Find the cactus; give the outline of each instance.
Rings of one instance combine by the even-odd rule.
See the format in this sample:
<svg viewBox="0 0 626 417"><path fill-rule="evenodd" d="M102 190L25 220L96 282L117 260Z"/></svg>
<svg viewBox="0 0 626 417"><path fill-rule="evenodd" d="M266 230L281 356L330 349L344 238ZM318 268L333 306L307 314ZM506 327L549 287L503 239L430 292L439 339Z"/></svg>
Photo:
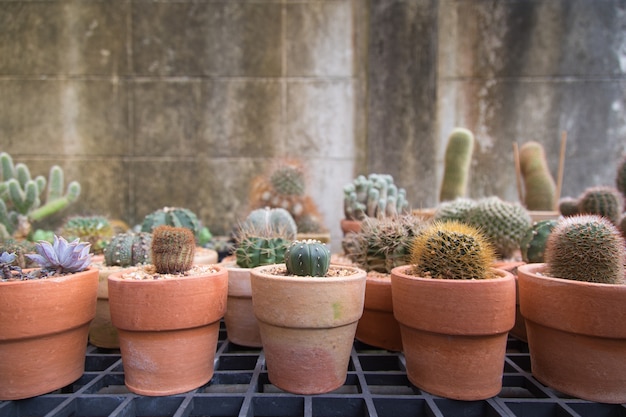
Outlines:
<svg viewBox="0 0 626 417"><path fill-rule="evenodd" d="M411 251L411 263L414 267L414 273L420 276L442 279L463 279L470 280L492 278L491 266L495 259L494 250L487 237L482 234L478 228L458 221L435 221L413 240Z"/></svg>
<svg viewBox="0 0 626 417"><path fill-rule="evenodd" d="M263 265L283 263L286 250L290 241L280 237L268 237L254 236L254 233L248 233L244 236L239 237L238 245L235 251L236 260L239 267L246 268L252 268Z"/></svg>
<svg viewBox="0 0 626 417"><path fill-rule="evenodd" d="M626 155L623 155L618 165L616 175L616 187L622 195L626 196Z"/></svg>
<svg viewBox="0 0 626 417"><path fill-rule="evenodd" d="M605 218L598 215L588 215L582 214L561 219L552 231L547 243L545 258L549 275L555 277L583 281L613 284L620 284L624 282L624 265L626 261L625 242L615 225Z"/></svg>
<svg viewBox="0 0 626 417"><path fill-rule="evenodd" d="M164 207L145 216L141 226L141 231L144 232L152 233L157 226L164 225L175 227L184 227L192 231L197 245L201 245L200 241L206 232L203 227L196 214L189 209L177 207Z"/></svg>
<svg viewBox="0 0 626 417"><path fill-rule="evenodd" d="M50 275L80 272L88 268L91 263L90 244L87 242L81 242L79 239L69 242L63 238L55 235L53 244L47 241L39 241L35 246L36 254L25 254L29 259L40 265L45 275Z"/></svg>
<svg viewBox="0 0 626 417"><path fill-rule="evenodd" d="M543 146L539 142L531 141L522 145L520 149L520 167L525 189L524 204L528 210L554 210L556 199L556 184L549 170Z"/></svg>
<svg viewBox="0 0 626 417"><path fill-rule="evenodd" d="M581 214L595 214L605 217L614 224L618 224L620 218L623 211L623 196L616 188L607 186L588 187L578 199L578 212Z"/></svg>
<svg viewBox="0 0 626 417"><path fill-rule="evenodd" d="M93 254L102 254L108 242L114 235L113 229L108 219L102 216L75 216L66 220L59 233L68 240L72 240L78 238L83 241L88 241L91 245L91 250Z"/></svg>
<svg viewBox="0 0 626 417"><path fill-rule="evenodd" d="M499 198L494 196L478 200L476 206L468 212L465 222L480 229L487 237L491 242L495 249L498 256L502 259L506 259L511 257L515 251L520 249L520 241L528 229L531 225L531 219L527 211L521 204L503 201Z"/></svg>
<svg viewBox="0 0 626 417"><path fill-rule="evenodd" d="M358 176L353 182L344 186L344 214L346 219L353 220L362 220L366 217L381 217L407 213L409 210L409 205L406 199L406 190L402 188L398 188L394 183L394 179L391 175L379 174L370 174L367 178L362 175Z"/></svg>
<svg viewBox="0 0 626 417"><path fill-rule="evenodd" d="M626 213L623 213L617 226L621 233L624 238L626 238Z"/></svg>
<svg viewBox="0 0 626 417"><path fill-rule="evenodd" d="M466 193L470 167L474 146L474 137L471 131L463 128L455 128L450 135L446 149L444 163L444 173L440 191L439 200L440 202L453 200L460 197L464 197Z"/></svg>
<svg viewBox="0 0 626 417"><path fill-rule="evenodd" d="M442 202L437 207L433 216L434 220L446 221L451 220L464 221L466 218L470 210L476 206L476 201L468 198L458 198L454 200Z"/></svg>
<svg viewBox="0 0 626 417"><path fill-rule="evenodd" d="M165 225L154 227L152 234L151 251L152 262L158 274L180 274L190 270L193 264L196 244L193 232L188 227L176 227Z"/></svg>
<svg viewBox="0 0 626 417"><path fill-rule="evenodd" d="M574 215L579 214L578 210L578 199L571 197L564 197L560 199L558 207L559 211L562 216L570 216Z"/></svg>
<svg viewBox="0 0 626 417"><path fill-rule="evenodd" d="M145 232L128 232L124 233L119 233L112 237L104 252L105 266L117 266L126 267L151 263L151 250L152 234Z"/></svg>
<svg viewBox="0 0 626 417"><path fill-rule="evenodd" d="M266 207L251 211L241 226L243 228L250 228L258 232L263 234L267 237L271 237L279 235L291 240L295 239L297 232L297 226L292 216L286 209L278 208L272 208Z"/></svg>
<svg viewBox="0 0 626 417"><path fill-rule="evenodd" d="M0 222L2 226L0 230L0 236L13 236L19 239L28 238L31 233L32 223L39 221L55 213L64 209L77 200L81 190L80 184L75 181L69 183L65 194L63 194L64 180L63 171L58 165L53 165L50 170L48 179L42 176L32 178L29 169L25 164L19 163L14 165L12 158L7 152L1 152L0 157ZM45 191L45 200L42 202L42 195Z"/></svg>
<svg viewBox="0 0 626 417"><path fill-rule="evenodd" d="M301 276L324 277L328 271L331 257L330 252L326 245L316 240L306 240L302 241L296 240L288 247L285 253L285 262L288 273L294 275Z"/></svg>
<svg viewBox="0 0 626 417"><path fill-rule="evenodd" d="M547 240L557 223L557 220L548 219L535 222L522 239L520 244L522 260L527 263L543 263L545 260L544 254Z"/></svg>
<svg viewBox="0 0 626 417"><path fill-rule="evenodd" d="M299 166L293 165L283 165L285 166L280 166L270 175L270 182L277 193L285 195L304 195L305 187L305 180L303 171Z"/></svg>

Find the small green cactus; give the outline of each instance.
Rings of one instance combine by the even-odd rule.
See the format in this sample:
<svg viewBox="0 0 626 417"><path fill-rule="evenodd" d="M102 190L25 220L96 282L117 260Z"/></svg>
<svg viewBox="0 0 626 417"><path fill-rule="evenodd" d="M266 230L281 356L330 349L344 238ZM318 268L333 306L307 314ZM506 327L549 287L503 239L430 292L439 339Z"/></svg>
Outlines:
<svg viewBox="0 0 626 417"><path fill-rule="evenodd" d="M407 213L409 210L409 206L406 196L406 190L395 186L393 176L384 174L371 174L367 177L360 175L353 182L344 186L344 214L346 219L351 220L362 220L366 217L381 217Z"/></svg>
<svg viewBox="0 0 626 417"><path fill-rule="evenodd" d="M474 146L474 135L470 130L462 128L455 128L450 135L448 141L445 153L443 178L440 190L439 200L440 202L453 200L457 198L464 197L466 193L471 162Z"/></svg>
<svg viewBox="0 0 626 417"><path fill-rule="evenodd" d="M102 216L75 216L66 220L61 229L60 234L68 240L72 240L78 238L83 241L88 241L91 245L91 250L93 254L102 254L108 242L114 235L114 230L107 218Z"/></svg>
<svg viewBox="0 0 626 417"><path fill-rule="evenodd" d="M578 212L581 214L596 214L605 217L614 224L618 224L620 218L623 211L623 196L616 188L607 186L588 187L578 199Z"/></svg>
<svg viewBox="0 0 626 417"><path fill-rule="evenodd" d="M141 226L141 231L151 233L157 226L164 225L168 225L174 227L184 227L190 229L193 233L197 245L201 246L206 243L202 241L208 230L203 230L205 229L195 213L188 209L179 207L164 207L145 216ZM209 232L208 237L212 238Z"/></svg>
<svg viewBox="0 0 626 417"><path fill-rule="evenodd" d="M270 182L277 193L285 195L297 195L299 196L304 195L305 189L305 183L304 172L299 166L291 165L280 166L270 174Z"/></svg>
<svg viewBox="0 0 626 417"><path fill-rule="evenodd" d="M147 264L151 263L151 252L152 234L145 232L127 232L119 233L112 237L104 252L105 266L116 266L127 267L142 264Z"/></svg>
<svg viewBox="0 0 626 417"><path fill-rule="evenodd" d="M188 227L176 227L165 225L154 227L152 234L151 252L152 262L158 274L179 274L190 270L193 265L196 244L193 232Z"/></svg>
<svg viewBox="0 0 626 417"><path fill-rule="evenodd" d="M522 260L527 263L543 263L545 260L544 256L547 240L557 223L557 220L545 219L534 223L522 239L520 245Z"/></svg>
<svg viewBox="0 0 626 417"><path fill-rule="evenodd" d="M555 208L556 196L556 184L550 172L543 147L539 142L531 141L523 144L520 148L519 156L521 172L524 183L525 194L524 199L525 207L529 210L552 210Z"/></svg>
<svg viewBox="0 0 626 417"><path fill-rule="evenodd" d="M420 276L441 279L450 279L473 280L492 278L491 267L495 260L494 250L487 237L482 234L479 229L470 225L455 221L435 221L413 240L411 251L411 263L414 267L413 273Z"/></svg>
<svg viewBox="0 0 626 417"><path fill-rule="evenodd" d="M436 208L433 218L434 220L447 221L451 220L464 221L466 218L470 210L474 208L477 204L475 200L467 198L459 198L449 201L441 202Z"/></svg>
<svg viewBox="0 0 626 417"><path fill-rule="evenodd" d="M288 247L285 253L285 262L288 273L294 275L301 276L324 277L328 271L330 264L330 252L326 245L316 240L306 240L302 241L296 240Z"/></svg>
<svg viewBox="0 0 626 417"><path fill-rule="evenodd" d="M558 210L562 216L570 216L574 215L579 214L578 202L578 198L568 197L564 197L559 200Z"/></svg>
<svg viewBox="0 0 626 417"><path fill-rule="evenodd" d="M626 259L625 242L615 225L605 218L598 215L586 215L583 214L562 218L553 230L548 239L545 255L548 273L554 277L583 281L612 284L622 284L624 280L624 266Z"/></svg>

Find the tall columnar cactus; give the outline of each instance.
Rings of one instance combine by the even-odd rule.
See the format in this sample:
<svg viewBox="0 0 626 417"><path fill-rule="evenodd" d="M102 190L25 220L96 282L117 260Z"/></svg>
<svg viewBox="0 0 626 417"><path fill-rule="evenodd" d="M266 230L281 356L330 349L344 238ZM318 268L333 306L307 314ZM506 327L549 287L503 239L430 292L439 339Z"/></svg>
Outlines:
<svg viewBox="0 0 626 417"><path fill-rule="evenodd" d="M175 227L163 225L154 228L152 235L151 252L152 262L158 274L179 274L190 270L193 265L196 244L194 234L189 228L183 227Z"/></svg>
<svg viewBox="0 0 626 417"><path fill-rule="evenodd" d="M110 266L117 266L126 267L151 263L151 252L152 234L145 232L127 232L117 234L111 239L104 252L105 265Z"/></svg>
<svg viewBox="0 0 626 417"><path fill-rule="evenodd" d="M474 138L473 134L470 130L462 128L455 128L450 135L446 149L444 163L444 171L443 178L440 190L439 202L453 200L460 197L465 197L466 193L472 156L474 147Z"/></svg>
<svg viewBox="0 0 626 417"><path fill-rule="evenodd" d="M188 209L179 207L164 207L145 216L142 223L141 231L144 232L152 233L157 226L164 225L175 227L184 227L191 230L198 245L202 245L207 242L201 242L201 236L208 230L202 230L204 229L200 221L195 213Z"/></svg>
<svg viewBox="0 0 626 417"><path fill-rule="evenodd" d="M550 172L543 147L539 142L531 141L523 144L520 148L520 167L525 189L524 204L528 210L554 210L556 201L556 184Z"/></svg>
<svg viewBox="0 0 626 417"><path fill-rule="evenodd" d="M306 240L302 241L296 240L288 247L285 253L285 262L288 273L294 275L301 276L324 277L328 271L331 257L330 252L326 245L316 240Z"/></svg>
<svg viewBox="0 0 626 417"><path fill-rule="evenodd" d="M548 272L551 276L566 279L613 284L619 284L624 283L624 265L626 261L625 242L615 225L605 218L597 215L577 215L561 219L552 232L548 240L545 256Z"/></svg>
<svg viewBox="0 0 626 417"><path fill-rule="evenodd" d="M114 230L107 218L102 216L73 216L65 221L61 229L61 235L67 239L72 240L78 238L83 241L88 241L91 245L91 250L93 254L102 254L108 242L114 235Z"/></svg>
<svg viewBox="0 0 626 417"><path fill-rule="evenodd" d="M31 223L39 221L59 211L64 209L77 200L81 190L80 184L75 181L70 182L64 192L64 178L63 171L58 165L53 165L50 170L48 180L43 175L32 178L28 167L22 163L14 164L10 155L3 151L0 155L0 237L6 238L12 235L20 240L29 237L32 227Z"/></svg>
<svg viewBox="0 0 626 417"><path fill-rule="evenodd" d="M574 215L579 214L578 202L578 198L568 197L564 197L559 200L558 210L562 216L570 216Z"/></svg>
<svg viewBox="0 0 626 417"><path fill-rule="evenodd" d="M615 224L618 224L620 218L623 211L623 196L616 188L608 186L599 186L587 188L578 199L578 212L581 214L596 214L605 217Z"/></svg>
<svg viewBox="0 0 626 417"><path fill-rule="evenodd" d="M437 206L433 216L434 220L447 221L451 220L464 221L466 218L470 210L474 208L477 204L475 200L467 198L458 198L454 200L442 202Z"/></svg>
<svg viewBox="0 0 626 417"><path fill-rule="evenodd" d="M522 260L527 263L543 263L545 260L545 249L548 238L558 221L550 219L546 219L534 223L526 233L522 239L520 244Z"/></svg>
<svg viewBox="0 0 626 417"><path fill-rule="evenodd" d="M626 154L621 159L618 164L616 175L616 187L626 198Z"/></svg>
<svg viewBox="0 0 626 417"><path fill-rule="evenodd" d="M490 278L494 276L490 269L495 259L494 250L488 239L476 228L467 224L455 221L449 221L443 222L435 221L414 239L411 250L411 263L414 267L414 273L420 276L442 279L460 279L473 280Z"/></svg>
<svg viewBox="0 0 626 417"><path fill-rule="evenodd" d="M520 241L528 229L531 225L531 219L526 209L520 204L501 200L499 197L494 196L478 200L476 206L469 211L465 221L469 224L480 229L487 237L494 247L498 256L503 259L511 258L515 251L520 249Z"/></svg>
<svg viewBox="0 0 626 417"><path fill-rule="evenodd" d="M346 219L351 220L362 220L366 217L381 217L407 213L409 210L409 204L406 198L406 189L395 186L393 176L385 174L371 174L367 177L360 175L353 182L344 186L344 214Z"/></svg>

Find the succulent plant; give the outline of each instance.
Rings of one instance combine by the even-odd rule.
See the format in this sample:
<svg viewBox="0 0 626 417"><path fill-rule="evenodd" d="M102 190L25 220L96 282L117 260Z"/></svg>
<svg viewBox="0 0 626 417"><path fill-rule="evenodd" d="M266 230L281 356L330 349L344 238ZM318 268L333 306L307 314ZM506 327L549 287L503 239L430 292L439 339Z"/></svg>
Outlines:
<svg viewBox="0 0 626 417"><path fill-rule="evenodd" d="M252 210L239 228L246 229L250 229L267 237L281 236L287 239L291 240L295 239L297 232L297 226L292 216L286 209L266 207Z"/></svg>
<svg viewBox="0 0 626 417"><path fill-rule="evenodd" d="M270 237L256 236L248 231L245 237L240 237L235 253L238 266L244 268L253 268L257 266L283 263L286 249L291 241L281 237Z"/></svg>
<svg viewBox="0 0 626 417"><path fill-rule="evenodd" d="M305 187L304 171L298 165L283 165L275 169L270 176L270 182L273 187L279 194L290 195L304 195Z"/></svg>
<svg viewBox="0 0 626 417"><path fill-rule="evenodd" d="M554 277L583 281L614 284L620 284L624 282L624 265L626 261L626 252L624 239L614 224L607 219L598 215L586 215L582 214L564 218L560 220L553 230L548 239L545 255L548 273Z"/></svg>
<svg viewBox="0 0 626 417"><path fill-rule="evenodd" d="M470 130L462 128L455 128L449 136L446 148L444 162L444 171L439 198L440 202L453 200L465 196L467 188L470 167L474 146L474 135Z"/></svg>
<svg viewBox="0 0 626 417"><path fill-rule="evenodd" d="M16 253L10 253L5 251L0 254L0 280L10 280L14 278L17 274L21 273L21 268L15 264L17 259Z"/></svg>
<svg viewBox="0 0 626 417"><path fill-rule="evenodd" d="M77 238L83 241L88 241L91 245L91 250L93 254L102 254L108 242L114 235L114 230L107 218L102 216L75 216L66 220L61 229L61 235L68 240L73 240Z"/></svg>
<svg viewBox="0 0 626 417"><path fill-rule="evenodd" d="M151 233L157 226L164 225L168 225L174 227L184 227L190 229L194 235L197 245L202 246L207 243L206 240L212 237L208 229L202 225L196 214L189 209L178 207L164 207L145 216L142 222L141 231Z"/></svg>
<svg viewBox="0 0 626 417"><path fill-rule="evenodd" d="M47 271L49 275L80 272L88 268L91 263L90 244L87 242L81 242L78 238L69 243L64 237L55 236L53 244L47 241L39 241L35 246L36 254L25 254L28 258L40 265L43 270Z"/></svg>
<svg viewBox="0 0 626 417"><path fill-rule="evenodd" d="M152 234L145 232L128 232L124 233L119 233L112 237L104 252L105 265L110 266L118 266L125 267L151 263L151 254Z"/></svg>
<svg viewBox="0 0 626 417"><path fill-rule="evenodd" d="M558 221L551 219L546 219L534 223L521 240L520 245L522 260L527 263L542 263L546 260L544 256L547 240Z"/></svg>
<svg viewBox="0 0 626 417"><path fill-rule="evenodd" d="M495 259L494 249L486 236L482 234L478 228L458 221L435 221L418 235L413 241L411 249L411 258L410 262L414 267L413 273L423 277L429 277L441 279L460 279L469 280L484 279L493 277L491 267Z"/></svg>
<svg viewBox="0 0 626 417"><path fill-rule="evenodd" d="M525 191L524 201L525 207L529 210L554 210L556 199L556 184L550 172L543 147L539 142L531 141L523 144L520 148L520 165Z"/></svg>
<svg viewBox="0 0 626 417"><path fill-rule="evenodd" d="M559 200L558 208L561 215L566 216L570 216L574 215L579 214L578 203L578 199L571 197L564 197Z"/></svg>
<svg viewBox="0 0 626 417"><path fill-rule="evenodd" d="M328 271L331 257L330 252L326 245L317 240L297 240L292 242L285 252L285 262L288 273L294 275L301 276L324 277Z"/></svg>
<svg viewBox="0 0 626 417"><path fill-rule="evenodd" d="M623 211L623 201L624 197L616 188L608 186L598 186L587 188L578 199L578 212L581 214L596 214L607 218L614 224L618 224L620 218Z"/></svg>
<svg viewBox="0 0 626 417"><path fill-rule="evenodd" d="M465 221L466 218L470 210L476 206L476 201L468 198L456 198L456 199L439 203L433 216L434 220L446 221L450 220Z"/></svg>
<svg viewBox="0 0 626 417"><path fill-rule="evenodd" d="M28 240L18 240L11 238L4 240L0 239L0 252L6 252L15 254L16 256L15 264L23 269L28 268L32 268L36 264L24 255L35 252L35 243Z"/></svg>
<svg viewBox="0 0 626 417"><path fill-rule="evenodd" d="M409 205L406 199L406 190L395 186L393 176L385 174L371 174L367 177L360 175L353 182L344 186L344 214L346 219L353 220L362 220L366 217L381 217L399 214L403 214L409 211Z"/></svg>
<svg viewBox="0 0 626 417"><path fill-rule="evenodd" d="M193 232L188 227L176 227L165 225L154 227L152 234L151 251L152 262L158 274L179 274L190 270L193 265L196 244Z"/></svg>

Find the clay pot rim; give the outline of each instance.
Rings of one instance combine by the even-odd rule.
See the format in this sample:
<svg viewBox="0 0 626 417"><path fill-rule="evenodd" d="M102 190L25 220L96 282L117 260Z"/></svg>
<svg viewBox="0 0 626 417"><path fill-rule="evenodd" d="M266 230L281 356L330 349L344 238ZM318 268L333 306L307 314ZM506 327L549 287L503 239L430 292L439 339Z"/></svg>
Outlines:
<svg viewBox="0 0 626 417"><path fill-rule="evenodd" d="M334 277L316 277L306 276L284 275L278 275L265 272L266 269L272 269L278 267L286 267L285 264L275 264L271 265L265 265L257 267L251 269L251 274L255 274L263 277L270 278L286 282L309 282L332 283L350 281L356 281L364 279L367 275L366 271L358 267L342 265L331 264L329 268L334 270L343 269L347 269L354 272L350 275Z"/></svg>
<svg viewBox="0 0 626 417"><path fill-rule="evenodd" d="M96 270L98 269L90 265L90 266L85 269L81 271L55 276L51 276L44 278L32 279L20 280L0 281L0 286L27 285L40 285L44 282L52 282L59 283L64 282L75 277L75 275L84 273L90 271ZM26 272L30 271L34 269L42 269L40 268L29 268L22 271Z"/></svg>
<svg viewBox="0 0 626 417"><path fill-rule="evenodd" d="M407 278L426 283L433 283L433 285L439 285L436 283L448 283L452 282L457 283L460 285L479 285L486 282L497 282L515 279L515 276L510 272L503 269L495 268L489 268L494 271L498 271L499 276L495 278L471 280L465 279L452 279L428 278L414 275L404 272L407 269L413 266L411 265L402 265L393 269L391 275L395 274L396 276Z"/></svg>
<svg viewBox="0 0 626 417"><path fill-rule="evenodd" d="M185 280L189 280L217 276L228 273L227 269L223 266L218 264L209 265L216 270L199 273L192 275L184 275L161 279L141 279L143 280L123 278L120 276L128 272L132 272L132 268L127 269L114 272L107 277L108 280L122 282L134 285L164 285L163 283Z"/></svg>
<svg viewBox="0 0 626 417"><path fill-rule="evenodd" d="M599 292L601 288L606 288L610 291L615 291L619 288L623 288L626 292L626 281L620 284L616 284L582 281L549 276L541 274L547 269L547 263L529 263L518 267L518 271L521 270L526 274L541 279L554 282L556 284L569 284L582 287L589 287L598 289Z"/></svg>

